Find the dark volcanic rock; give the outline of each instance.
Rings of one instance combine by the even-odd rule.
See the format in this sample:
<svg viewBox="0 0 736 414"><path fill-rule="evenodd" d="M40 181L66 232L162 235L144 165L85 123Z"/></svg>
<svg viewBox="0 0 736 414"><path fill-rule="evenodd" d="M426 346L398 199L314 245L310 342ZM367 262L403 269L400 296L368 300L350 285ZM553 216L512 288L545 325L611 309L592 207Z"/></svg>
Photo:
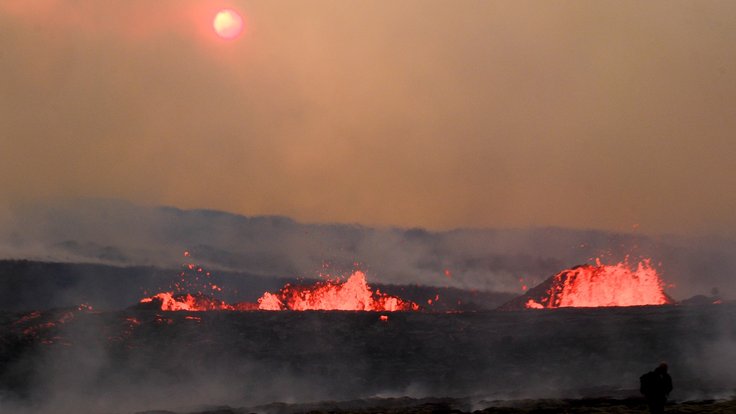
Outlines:
<svg viewBox="0 0 736 414"><path fill-rule="evenodd" d="M543 302L549 295L549 291L553 287L556 275L553 275L535 287L529 289L526 293L511 300L500 306L498 310L510 311L513 310L523 310L527 309L526 305L530 299L540 303L545 303ZM576 266L572 269L578 268Z"/></svg>
<svg viewBox="0 0 736 414"><path fill-rule="evenodd" d="M718 296L695 295L695 296L683 300L678 303L684 305L702 306L705 305L719 304L722 303L722 299Z"/></svg>
<svg viewBox="0 0 736 414"><path fill-rule="evenodd" d="M638 378L660 360L668 361L676 386L673 399L731 395L734 386L732 370L722 357L736 336L736 303L717 306L671 306L623 308L566 308L548 312L389 313L387 322L376 312L235 312L231 311L171 312L131 309L119 312L93 312L86 310L62 309L24 314L0 312L0 404L18 401L39 406L62 398L87 407L77 412L132 412L155 408L192 413L179 407L226 404L230 407L256 406L272 402L347 401L375 396L481 396L488 401L533 398L578 398L582 396L620 396L624 390L637 390ZM470 411L460 406L441 406L440 402L416 406L402 412ZM404 409L382 410L380 403L361 412L400 412ZM314 406L314 412L339 411L341 407L325 409Z"/></svg>
<svg viewBox="0 0 736 414"><path fill-rule="evenodd" d="M477 402L473 404L467 399L437 398L424 398L420 399L402 398L375 399L335 402L320 402L305 404L291 404L277 403L249 408L222 408L187 412L187 414L247 414L251 413L270 414L379 414L505 414L555 414L559 413L578 414L605 414L609 413L628 414L640 414L648 411L646 401L642 398L617 398L548 399ZM736 411L736 400L699 400L668 403L666 411L671 413L692 414L698 413L719 414L731 414ZM146 411L135 414L178 414L170 411Z"/></svg>

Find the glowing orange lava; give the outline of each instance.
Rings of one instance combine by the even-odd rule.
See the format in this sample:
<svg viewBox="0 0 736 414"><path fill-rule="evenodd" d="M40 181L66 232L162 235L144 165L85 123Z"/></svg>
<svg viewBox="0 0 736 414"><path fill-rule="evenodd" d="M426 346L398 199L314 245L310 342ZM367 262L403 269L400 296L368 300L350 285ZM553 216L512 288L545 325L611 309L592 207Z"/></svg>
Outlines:
<svg viewBox="0 0 736 414"><path fill-rule="evenodd" d="M141 299L139 303L150 303L156 301L161 301L161 310L166 311L197 311L220 310L235 310L235 307L224 302L204 295L195 295L188 294L182 295L175 295L171 292L163 292L147 298Z"/></svg>
<svg viewBox="0 0 736 414"><path fill-rule="evenodd" d="M627 261L612 265L603 265L598 259L595 266L585 265L562 271L553 277L551 285L541 300L530 299L525 303L526 308L534 309L568 307L600 307L623 306L661 305L674 302L663 292L663 283L656 269L652 267L649 260L640 261L635 268L630 267Z"/></svg>
<svg viewBox="0 0 736 414"><path fill-rule="evenodd" d="M419 306L415 303L371 289L368 285L364 272L356 271L346 280L335 279L318 282L312 286L293 286L288 284L276 293L265 292L256 302L244 302L231 304L212 296L224 290L212 282L210 273L193 263L185 263L177 281L172 284L169 290L141 299L139 303L147 307L152 306L163 311L205 311L220 310L239 311L262 310L293 310L297 311L312 310L377 311L399 311L418 310ZM188 250L183 256L190 257ZM440 298L436 295L435 302Z"/></svg>
<svg viewBox="0 0 736 414"><path fill-rule="evenodd" d="M364 273L356 270L346 281L332 280L318 283L312 286L297 286L287 285L275 294L267 292L258 300L260 310L294 310L298 311L313 310L371 311L403 311L418 310L419 306L412 302L404 300L394 296L372 291L368 285Z"/></svg>
<svg viewBox="0 0 736 414"><path fill-rule="evenodd" d="M211 273L194 263L184 263L178 280L171 284L168 290L140 300L141 304L154 304L164 311L197 311L220 310L242 310L255 308L255 304L249 307L245 304L229 304L210 295L222 292L222 288L211 281ZM184 251L184 257L190 257L190 251Z"/></svg>

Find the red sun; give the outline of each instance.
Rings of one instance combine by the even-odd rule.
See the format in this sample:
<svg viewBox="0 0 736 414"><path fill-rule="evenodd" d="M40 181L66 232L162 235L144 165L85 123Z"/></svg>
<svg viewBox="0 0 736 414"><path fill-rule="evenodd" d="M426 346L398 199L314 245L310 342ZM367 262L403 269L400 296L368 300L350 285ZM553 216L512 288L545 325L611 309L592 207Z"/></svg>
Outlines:
<svg viewBox="0 0 736 414"><path fill-rule="evenodd" d="M213 27L216 33L220 38L227 39L233 39L238 37L242 33L244 24L243 19L235 10L229 9L223 9L216 14L213 20Z"/></svg>

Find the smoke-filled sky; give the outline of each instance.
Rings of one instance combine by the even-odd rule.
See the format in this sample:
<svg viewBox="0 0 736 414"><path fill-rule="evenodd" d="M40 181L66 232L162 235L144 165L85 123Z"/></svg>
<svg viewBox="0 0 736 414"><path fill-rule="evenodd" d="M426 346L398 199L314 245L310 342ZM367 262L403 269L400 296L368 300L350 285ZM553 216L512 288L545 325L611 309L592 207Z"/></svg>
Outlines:
<svg viewBox="0 0 736 414"><path fill-rule="evenodd" d="M423 226L427 228L557 226L653 232L735 232L736 208L736 2L728 1L385 1L3 0L0 4L0 199L9 204L69 197L109 197L189 208L212 208L250 215L281 214L312 222L354 222L371 225ZM228 5L243 14L247 31L234 41L217 38L210 25L217 10Z"/></svg>

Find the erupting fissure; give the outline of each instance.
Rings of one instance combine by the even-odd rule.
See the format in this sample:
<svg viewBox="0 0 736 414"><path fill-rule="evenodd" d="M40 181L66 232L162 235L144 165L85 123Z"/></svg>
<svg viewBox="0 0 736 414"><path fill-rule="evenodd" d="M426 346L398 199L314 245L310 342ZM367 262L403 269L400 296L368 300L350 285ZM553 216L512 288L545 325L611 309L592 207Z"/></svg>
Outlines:
<svg viewBox="0 0 736 414"><path fill-rule="evenodd" d="M417 304L370 288L362 271L356 271L344 281L337 279L322 281L310 286L296 286L288 284L276 293L265 292L256 302L246 302L231 304L202 292L211 292L215 294L223 289L211 283L210 273L193 264L185 264L179 280L172 285L172 290L141 299L139 303L147 305L151 304L164 311L200 311L223 310L292 310L296 311L315 310L370 311L408 311L420 309ZM187 277L187 270L194 272L193 278ZM190 255L185 251L185 258Z"/></svg>
<svg viewBox="0 0 736 414"><path fill-rule="evenodd" d="M298 311L311 310L377 311L401 311L418 310L419 306L415 303L401 299L397 297L374 291L368 286L364 272L356 271L346 281L330 280L318 283L312 286L297 286L287 285L275 294L267 292L258 300L258 308L262 310L294 310Z"/></svg>
<svg viewBox="0 0 736 414"><path fill-rule="evenodd" d="M140 304L154 304L164 311L199 311L222 310L245 310L254 309L257 305L248 303L238 304L229 304L212 296L222 292L222 288L212 282L212 274L194 263L186 263L182 265L182 270L179 274L179 279L172 283L169 291L161 292L154 295L140 300ZM186 250L183 257L190 257L190 253Z"/></svg>
<svg viewBox="0 0 736 414"><path fill-rule="evenodd" d="M196 311L219 310L234 310L235 307L217 299L202 295L195 295L188 294L176 295L172 292L162 292L148 298L141 299L140 303L150 303L156 300L161 301L161 310L168 311Z"/></svg>
<svg viewBox="0 0 736 414"><path fill-rule="evenodd" d="M542 297L530 297L525 303L525 307L535 309L569 307L601 307L624 306L660 305L673 303L672 299L667 296L663 289L664 285L656 269L651 266L650 259L639 262L635 267L631 267L626 261L613 265L604 265L597 259L595 265L584 265L565 270L552 277L548 288Z"/></svg>

